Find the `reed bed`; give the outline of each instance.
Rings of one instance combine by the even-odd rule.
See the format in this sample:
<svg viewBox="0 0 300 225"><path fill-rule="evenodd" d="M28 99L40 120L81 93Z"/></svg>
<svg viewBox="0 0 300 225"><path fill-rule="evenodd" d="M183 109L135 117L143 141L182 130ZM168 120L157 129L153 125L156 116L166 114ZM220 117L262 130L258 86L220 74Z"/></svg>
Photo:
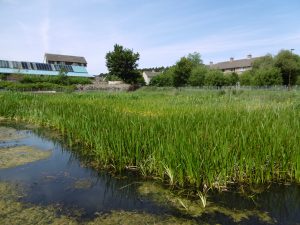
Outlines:
<svg viewBox="0 0 300 225"><path fill-rule="evenodd" d="M106 166L111 166L119 171L129 168L139 169L142 175L159 177L173 185L191 185L199 188L204 185L209 187L226 185L230 182L239 183L300 182L300 91L277 91L267 90L245 91L228 91L185 89L178 90L172 89L153 90L145 89L133 93L64 93L53 95L41 95L25 93L4 92L0 94L0 116L13 119L21 119L31 123L52 127L56 129L67 137L69 144L80 143L85 146L80 153L89 156L97 165Z"/></svg>

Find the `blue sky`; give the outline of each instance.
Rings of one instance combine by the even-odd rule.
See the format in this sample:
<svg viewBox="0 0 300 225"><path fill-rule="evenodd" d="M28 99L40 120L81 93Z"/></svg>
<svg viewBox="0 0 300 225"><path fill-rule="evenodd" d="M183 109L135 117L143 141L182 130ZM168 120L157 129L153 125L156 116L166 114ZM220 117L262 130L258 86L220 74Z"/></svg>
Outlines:
<svg viewBox="0 0 300 225"><path fill-rule="evenodd" d="M88 69L91 74L98 74L106 71L105 60L105 54L113 49L113 45L117 43L140 53L139 67L169 66L173 64L181 57L195 51L200 52L204 63L225 61L232 57L237 58L244 58L249 54L256 56L264 55L268 53L275 54L281 49L295 49L295 53L300 54L300 0L253 0L249 1L233 0L137 0L0 0L0 59L32 61L43 61L44 52L85 56L88 62Z"/></svg>

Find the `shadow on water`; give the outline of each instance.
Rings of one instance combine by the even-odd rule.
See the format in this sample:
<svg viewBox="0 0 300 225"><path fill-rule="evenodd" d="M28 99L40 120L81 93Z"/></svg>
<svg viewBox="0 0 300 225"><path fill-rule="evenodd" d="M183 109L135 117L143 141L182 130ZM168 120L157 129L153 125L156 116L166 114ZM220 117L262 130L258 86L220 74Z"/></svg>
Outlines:
<svg viewBox="0 0 300 225"><path fill-rule="evenodd" d="M287 185L274 184L269 187L256 188L255 190L247 191L234 188L230 191L221 193L215 192L211 192L208 199L213 207L205 209L202 214L197 216L193 216L183 213L172 207L168 207L168 204L160 204L156 202L148 196L143 196L138 191L138 187L144 181L133 173L125 173L117 177L113 176L106 172L98 172L85 166L79 155L70 150L64 145L61 137L50 132L44 129L36 128L26 129L23 124L2 123L0 126L12 127L25 134L23 138L9 141L0 141L0 148L19 146L32 146L42 150L51 150L52 154L49 158L19 166L7 169L0 169L0 182L12 182L21 184L26 189L26 195L21 199L23 202L46 206L49 205L59 205L64 209L74 208L83 210L83 214L80 218L84 220L94 218L96 215L118 210L148 213L158 215L170 215L193 220L200 224L214 224L218 223L223 224L270 224L265 221L263 221L253 214L243 217L237 221L230 213L237 210L244 211L259 211L266 212L272 219L275 224L300 224L300 186L295 184ZM217 209L222 207L222 211Z"/></svg>

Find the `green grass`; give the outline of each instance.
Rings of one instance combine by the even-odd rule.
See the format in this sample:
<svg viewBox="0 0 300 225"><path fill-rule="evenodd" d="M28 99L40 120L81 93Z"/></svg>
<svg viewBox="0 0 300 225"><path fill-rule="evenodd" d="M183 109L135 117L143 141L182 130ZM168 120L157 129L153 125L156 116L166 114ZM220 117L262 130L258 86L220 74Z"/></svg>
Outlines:
<svg viewBox="0 0 300 225"><path fill-rule="evenodd" d="M10 92L0 93L0 116L16 119L20 119L45 126L52 127L67 136L70 144L80 142L86 147L82 149L81 154L91 157L96 165L109 166L121 171L127 167L137 167L142 174L158 176L171 184L200 186L205 184L209 186L225 185L229 182L244 183L289 182L300 182L300 91L273 91L269 90L245 91L225 91L184 89L180 90L170 89L144 89L133 93L78 93L50 95L38 95L27 93L16 93Z"/></svg>

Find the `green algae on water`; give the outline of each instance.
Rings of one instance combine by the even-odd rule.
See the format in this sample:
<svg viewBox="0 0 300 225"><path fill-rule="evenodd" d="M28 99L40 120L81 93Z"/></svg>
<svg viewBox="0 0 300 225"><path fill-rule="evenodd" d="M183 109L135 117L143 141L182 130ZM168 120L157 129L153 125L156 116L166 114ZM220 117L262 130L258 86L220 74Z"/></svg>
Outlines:
<svg viewBox="0 0 300 225"><path fill-rule="evenodd" d="M152 199L159 204L165 204L166 206L174 208L184 213L195 217L201 215L204 211L204 209L200 199L192 200L177 195L173 193L169 190L156 183L150 182L144 182L143 184L139 186L138 191L142 196L150 197Z"/></svg>
<svg viewBox="0 0 300 225"><path fill-rule="evenodd" d="M117 224L128 225L147 225L151 224L160 225L192 225L197 224L196 221L177 218L172 216L159 216L143 213L132 212L118 211L113 211L113 212L103 215L88 223L88 225L113 225Z"/></svg>
<svg viewBox="0 0 300 225"><path fill-rule="evenodd" d="M57 217L57 209L53 206L45 207L26 204L22 203L18 200L24 196L22 189L19 185L2 182L0 182L0 218L1 224L18 225L28 225L37 224L41 225L46 224L73 225L77 225L75 219L62 215Z"/></svg>
<svg viewBox="0 0 300 225"><path fill-rule="evenodd" d="M128 225L132 225L155 224L160 225L165 224L169 225L174 224L179 225L184 224L189 225L198 224L193 220L189 220L178 218L171 216L158 216L150 214L138 212L112 211L103 215L99 215L95 218L89 221L80 221L79 219L80 215L75 216L71 216L59 213L60 209L53 205L43 206L22 203L20 200L24 195L21 186L4 182L0 182L0 218L1 224L20 225L28 225L37 224L42 225L46 224L59 225L113 225L117 224Z"/></svg>
<svg viewBox="0 0 300 225"><path fill-rule="evenodd" d="M53 151L45 151L37 149L33 147L27 146L18 146L16 147L0 148L0 169L10 168L22 165L40 160L46 159L47 158L51 156L52 152Z"/></svg>
<svg viewBox="0 0 300 225"><path fill-rule="evenodd" d="M11 141L21 139L26 137L27 136L23 133L18 132L16 129L12 128L4 127L0 127L0 141Z"/></svg>
<svg viewBox="0 0 300 225"><path fill-rule="evenodd" d="M75 181L73 185L73 188L78 189L87 189L91 188L93 184L92 180L88 179L80 179L76 181Z"/></svg>
<svg viewBox="0 0 300 225"><path fill-rule="evenodd" d="M165 188L161 185L157 183L151 182L144 182L139 186L138 191L140 195L148 197L157 203L163 205L167 207L172 207L185 214L201 220L204 217L208 215L213 216L214 215L221 214L229 218L236 223L238 223L251 218L254 217L266 224L274 224L274 221L267 212L256 210L246 210L230 209L212 202L208 202L207 206L204 208L200 200L195 199L191 199L174 194L171 190Z"/></svg>

